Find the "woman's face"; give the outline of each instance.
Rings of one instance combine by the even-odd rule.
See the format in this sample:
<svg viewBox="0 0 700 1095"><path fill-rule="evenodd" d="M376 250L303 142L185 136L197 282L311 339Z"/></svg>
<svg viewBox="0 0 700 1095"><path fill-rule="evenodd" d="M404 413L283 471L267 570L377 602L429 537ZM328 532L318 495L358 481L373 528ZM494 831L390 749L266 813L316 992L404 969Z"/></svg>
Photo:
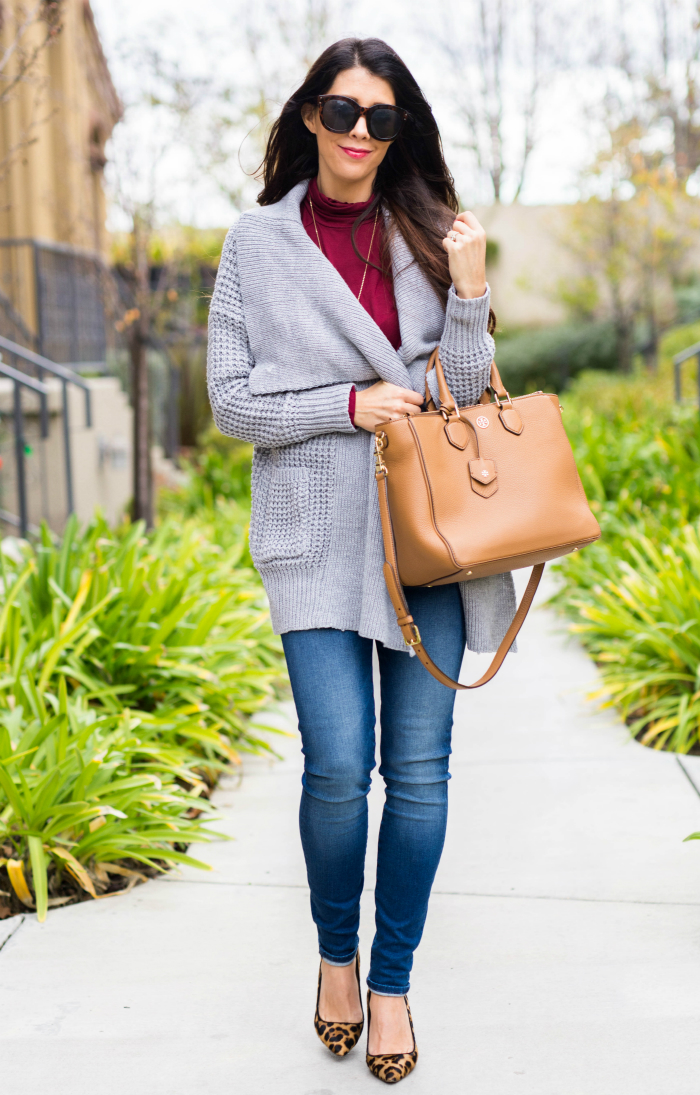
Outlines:
<svg viewBox="0 0 700 1095"><path fill-rule="evenodd" d="M315 134L318 142L320 177L330 176L329 181L335 181L345 187L365 183L370 188L379 167L387 153L391 142L376 141L369 135L364 117L360 117L352 131L346 134L333 133L324 128L320 120L318 108L308 104L303 108L303 119L308 129ZM365 108L378 104L396 104L391 84L360 66L340 72L327 93L348 96Z"/></svg>

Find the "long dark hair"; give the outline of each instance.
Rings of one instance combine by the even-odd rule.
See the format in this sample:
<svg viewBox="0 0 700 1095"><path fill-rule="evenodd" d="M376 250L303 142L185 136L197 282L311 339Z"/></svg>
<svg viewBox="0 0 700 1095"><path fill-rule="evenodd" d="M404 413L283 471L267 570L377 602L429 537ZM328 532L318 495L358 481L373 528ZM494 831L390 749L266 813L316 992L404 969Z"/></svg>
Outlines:
<svg viewBox="0 0 700 1095"><path fill-rule="evenodd" d="M271 131L261 171L264 186L257 199L262 206L278 202L300 181L317 177L319 167L317 140L303 122L302 108L305 103L315 103L317 96L328 92L339 73L360 66L392 86L397 105L408 111L410 116L399 136L391 145L378 171L374 186L375 200L354 226L373 213L377 202L382 202L389 211L392 221L444 305L451 282L447 255L441 243L459 208L453 178L445 162L439 131L430 106L410 71L395 51L381 39L346 38L328 47L311 67L303 83L285 104ZM385 272L390 273L388 244L382 259ZM492 312L489 318L489 331L496 325Z"/></svg>

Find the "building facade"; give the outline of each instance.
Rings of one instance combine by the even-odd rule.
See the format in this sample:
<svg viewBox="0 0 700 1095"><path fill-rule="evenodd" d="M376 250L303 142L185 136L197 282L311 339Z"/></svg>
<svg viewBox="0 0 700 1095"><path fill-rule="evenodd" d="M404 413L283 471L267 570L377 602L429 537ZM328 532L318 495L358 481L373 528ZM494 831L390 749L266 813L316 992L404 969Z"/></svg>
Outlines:
<svg viewBox="0 0 700 1095"><path fill-rule="evenodd" d="M31 7L20 0L3 0L4 19L0 35L3 46L19 44L0 85L0 333L61 363L104 361L106 337L105 308L107 246L103 178L105 144L122 112L101 46L89 0L61 0L61 4L46 2L45 12L20 34L22 13ZM3 96L19 66L36 55L22 79Z"/></svg>
<svg viewBox="0 0 700 1095"><path fill-rule="evenodd" d="M35 534L42 519L59 533L72 511L85 523L99 504L111 522L118 520L131 494L132 411L116 377L107 375L65 382L12 348L12 343L61 365L88 366L83 372L103 372L107 345L107 304L114 291L109 269L104 188L105 144L123 112L105 60L88 0L0 0L0 336L11 343L0 343L0 532ZM13 375L13 368L44 384L46 414L40 414L39 396ZM84 393L76 383L88 384L90 414Z"/></svg>

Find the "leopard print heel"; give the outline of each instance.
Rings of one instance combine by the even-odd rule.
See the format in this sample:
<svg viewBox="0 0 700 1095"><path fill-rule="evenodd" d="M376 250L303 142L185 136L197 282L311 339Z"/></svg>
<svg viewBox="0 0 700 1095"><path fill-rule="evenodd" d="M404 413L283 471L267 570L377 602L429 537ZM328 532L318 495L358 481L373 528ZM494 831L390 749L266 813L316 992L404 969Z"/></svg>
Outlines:
<svg viewBox="0 0 700 1095"><path fill-rule="evenodd" d="M364 1025L364 1012L361 1022L328 1022L319 1017L319 1006L322 972L322 965L319 970L316 1009L314 1019L314 1028L319 1038L332 1053L338 1056L344 1056L352 1050L360 1039ZM361 1007L360 972L360 958L358 949L355 966Z"/></svg>
<svg viewBox="0 0 700 1095"><path fill-rule="evenodd" d="M409 1053L372 1055L367 1052L366 1057L366 1063L373 1075L387 1084L398 1083L411 1073L416 1065L418 1057L415 1036L409 1004L407 996L404 997L413 1041L413 1050ZM370 993L368 989L367 998L367 1010L368 1042L369 1044L369 1031L371 1020Z"/></svg>

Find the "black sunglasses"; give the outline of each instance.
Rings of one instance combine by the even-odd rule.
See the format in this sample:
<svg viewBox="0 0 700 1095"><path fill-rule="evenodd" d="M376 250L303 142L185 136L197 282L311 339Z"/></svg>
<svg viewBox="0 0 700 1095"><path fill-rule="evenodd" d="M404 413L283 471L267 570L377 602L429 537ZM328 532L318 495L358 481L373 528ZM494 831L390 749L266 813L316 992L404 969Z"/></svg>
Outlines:
<svg viewBox="0 0 700 1095"><path fill-rule="evenodd" d="M393 105L385 104L377 104L364 109L352 98L340 95L322 95L317 98L320 120L324 127L331 132L343 134L351 132L361 116L365 116L368 133L375 140L386 142L395 140L409 116L409 112Z"/></svg>

